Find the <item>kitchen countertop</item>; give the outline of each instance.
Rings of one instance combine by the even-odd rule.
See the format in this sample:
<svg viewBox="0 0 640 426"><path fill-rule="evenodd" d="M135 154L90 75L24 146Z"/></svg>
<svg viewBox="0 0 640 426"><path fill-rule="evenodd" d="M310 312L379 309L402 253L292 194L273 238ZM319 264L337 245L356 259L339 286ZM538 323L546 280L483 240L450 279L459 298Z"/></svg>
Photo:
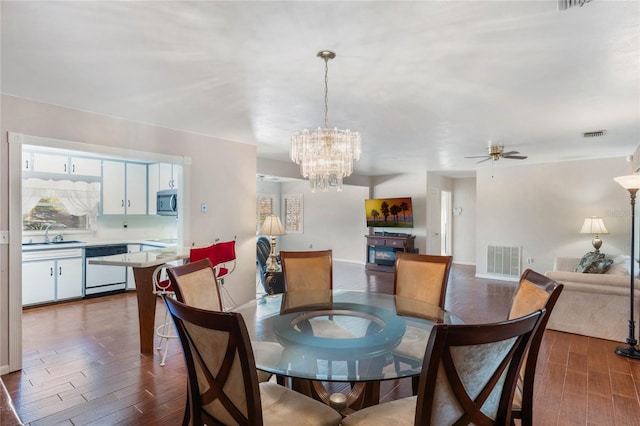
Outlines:
<svg viewBox="0 0 640 426"><path fill-rule="evenodd" d="M100 246L120 245L139 244L161 248L176 246L176 239L141 240L127 240L105 241L83 241L73 242L49 243L30 243L22 245L22 251L49 250L75 248L80 248Z"/></svg>
<svg viewBox="0 0 640 426"><path fill-rule="evenodd" d="M160 249L131 253L119 254L101 257L95 257L88 259L89 264L117 266L125 266L143 268L159 265L177 260L188 259L190 255L190 247L167 247Z"/></svg>

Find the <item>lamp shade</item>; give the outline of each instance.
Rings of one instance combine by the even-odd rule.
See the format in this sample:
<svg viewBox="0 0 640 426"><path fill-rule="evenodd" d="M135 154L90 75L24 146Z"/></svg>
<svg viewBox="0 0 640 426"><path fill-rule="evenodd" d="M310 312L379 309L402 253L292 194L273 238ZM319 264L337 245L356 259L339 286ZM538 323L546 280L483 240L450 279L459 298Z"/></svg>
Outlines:
<svg viewBox="0 0 640 426"><path fill-rule="evenodd" d="M607 230L604 223L603 218L594 216L585 218L583 225L579 233L588 234L608 234Z"/></svg>
<svg viewBox="0 0 640 426"><path fill-rule="evenodd" d="M628 190L633 189L640 189L640 174L634 174L630 175L615 177L614 180L624 188Z"/></svg>
<svg viewBox="0 0 640 426"><path fill-rule="evenodd" d="M260 235L278 236L286 234L283 227L281 222L278 216L271 215L266 216L262 226L260 230Z"/></svg>

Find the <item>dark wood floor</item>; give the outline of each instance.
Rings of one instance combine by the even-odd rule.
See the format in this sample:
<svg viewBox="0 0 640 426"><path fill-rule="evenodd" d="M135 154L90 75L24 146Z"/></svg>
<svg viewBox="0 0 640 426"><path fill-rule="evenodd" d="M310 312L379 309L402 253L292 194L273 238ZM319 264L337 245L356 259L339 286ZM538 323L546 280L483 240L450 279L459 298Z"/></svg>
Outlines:
<svg viewBox="0 0 640 426"><path fill-rule="evenodd" d="M137 315L135 294L126 294L26 310L23 317L24 370L1 377L22 421L30 425L175 425L181 422L186 391L185 372L179 344L172 341L166 367L159 367L159 356L144 356L138 353ZM535 402L535 425L640 425L640 363L615 356L613 350L618 343L548 330L545 335L538 367ZM473 267L454 265L447 296L447 308L467 322L493 321L505 318L514 287L514 283L475 279ZM362 266L335 262L334 287L342 289L357 289L391 293L393 275L386 273L367 273ZM383 382L381 392L383 402L408 395L411 389L407 380ZM0 388L0 425L13 425L7 400Z"/></svg>

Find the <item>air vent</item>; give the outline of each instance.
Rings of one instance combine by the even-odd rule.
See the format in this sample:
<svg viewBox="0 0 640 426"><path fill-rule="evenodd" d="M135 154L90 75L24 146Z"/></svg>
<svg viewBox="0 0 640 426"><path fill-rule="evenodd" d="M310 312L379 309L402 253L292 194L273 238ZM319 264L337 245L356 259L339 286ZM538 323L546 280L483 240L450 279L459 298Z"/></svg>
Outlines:
<svg viewBox="0 0 640 426"><path fill-rule="evenodd" d="M599 130L595 131L585 132L583 134L583 137L587 138L590 137L601 137L605 135L606 134L606 130Z"/></svg>
<svg viewBox="0 0 640 426"><path fill-rule="evenodd" d="M581 7L585 5L585 4L590 2L593 0L558 0L558 11L563 11L573 7L577 7L577 6Z"/></svg>

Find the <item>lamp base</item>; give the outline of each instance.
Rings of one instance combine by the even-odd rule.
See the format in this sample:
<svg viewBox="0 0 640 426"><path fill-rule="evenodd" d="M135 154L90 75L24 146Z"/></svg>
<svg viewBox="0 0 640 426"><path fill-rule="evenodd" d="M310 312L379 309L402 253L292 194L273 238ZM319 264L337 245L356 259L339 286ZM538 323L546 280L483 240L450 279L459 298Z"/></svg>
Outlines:
<svg viewBox="0 0 640 426"><path fill-rule="evenodd" d="M615 352L618 355L634 359L640 360L640 351L635 348L635 346L629 346L631 345L624 347L622 346L616 347Z"/></svg>

